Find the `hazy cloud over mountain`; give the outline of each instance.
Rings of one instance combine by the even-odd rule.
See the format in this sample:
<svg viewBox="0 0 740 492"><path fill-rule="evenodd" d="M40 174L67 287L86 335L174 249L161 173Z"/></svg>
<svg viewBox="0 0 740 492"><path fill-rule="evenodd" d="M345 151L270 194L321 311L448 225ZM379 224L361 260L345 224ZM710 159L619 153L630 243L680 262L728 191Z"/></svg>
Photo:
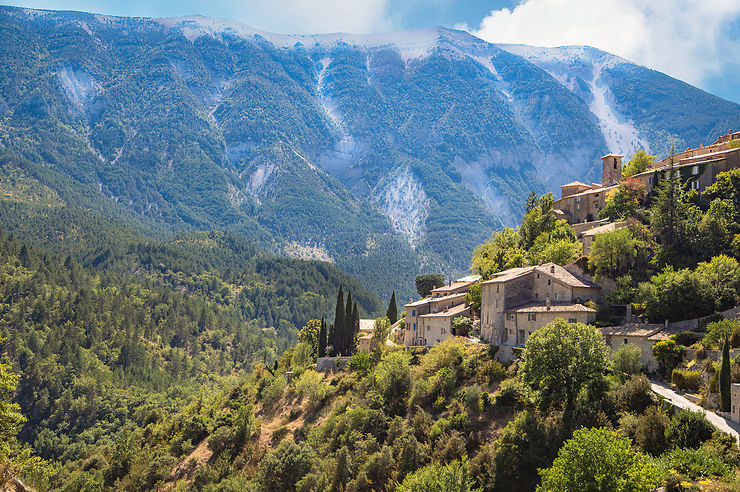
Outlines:
<svg viewBox="0 0 740 492"><path fill-rule="evenodd" d="M482 20L478 28L468 28L471 32L491 42L504 43L520 43L541 46L590 45L623 57L710 90L712 85L723 82L716 79L723 74L725 79L740 71L740 2L733 0L655 0L648 2L641 0L525 0L516 7L494 10Z"/></svg>

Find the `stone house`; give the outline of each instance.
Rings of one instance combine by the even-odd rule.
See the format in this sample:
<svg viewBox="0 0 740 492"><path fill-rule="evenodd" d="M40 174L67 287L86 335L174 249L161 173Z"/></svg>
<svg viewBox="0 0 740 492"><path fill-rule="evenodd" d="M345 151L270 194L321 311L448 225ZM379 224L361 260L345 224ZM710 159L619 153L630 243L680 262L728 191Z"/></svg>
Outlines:
<svg viewBox="0 0 740 492"><path fill-rule="evenodd" d="M492 275L490 279L481 283L481 338L499 346L522 346L531 333L557 318L573 321L588 323L595 321L596 311L580 304L589 300L596 301L600 296L600 286L553 263L548 263L543 265L515 268Z"/></svg>
<svg viewBox="0 0 740 492"><path fill-rule="evenodd" d="M641 356L644 367L649 371L654 371L658 369L659 365L652 352L652 346L658 340L652 340L649 338L665 329L665 324L628 323L623 325L603 328L601 330L607 345L614 351L618 350L621 346L629 344L637 346L641 351Z"/></svg>
<svg viewBox="0 0 740 492"><path fill-rule="evenodd" d="M671 162L688 188L701 192L715 181L717 174L740 167L740 150L733 141L740 141L740 132L729 131L726 135L721 136L713 143L705 147L702 143L698 149L689 148L682 152L676 153L662 160L651 163L649 170L631 177L642 182L647 195L658 186L661 180L667 178ZM581 225L574 228L578 235L589 228L598 226L598 212L605 207L609 192L616 188L621 179L622 155L610 153L602 157L602 182L589 185L577 181L561 186L561 198L554 202L553 207L558 217L567 220L570 225Z"/></svg>
<svg viewBox="0 0 740 492"><path fill-rule="evenodd" d="M407 346L430 346L454 336L452 328L452 321L459 316L470 316L470 307L467 301L467 295L471 285L481 278L474 276L458 280L447 285L431 290L431 296L405 305L406 316L403 343Z"/></svg>
<svg viewBox="0 0 740 492"><path fill-rule="evenodd" d="M628 222L613 222L611 223L607 223L588 229L580 235L583 249L583 255L587 257L590 253L591 246L595 237L600 234L608 232L612 232L626 226Z"/></svg>

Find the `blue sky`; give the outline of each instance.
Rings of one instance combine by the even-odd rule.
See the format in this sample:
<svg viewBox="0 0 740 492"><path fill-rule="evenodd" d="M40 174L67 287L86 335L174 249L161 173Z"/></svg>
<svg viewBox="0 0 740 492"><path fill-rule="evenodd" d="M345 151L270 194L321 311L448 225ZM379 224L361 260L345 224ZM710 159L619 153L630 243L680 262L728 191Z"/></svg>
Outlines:
<svg viewBox="0 0 740 492"><path fill-rule="evenodd" d="M490 42L522 43L543 46L557 46L575 44L594 46L671 75L720 96L740 103L740 0L363 0L128 0L124 2L111 0L9 0L10 5L49 9L78 10L116 15L158 17L196 14L240 21L256 28L277 32L379 32L441 25L466 29Z"/></svg>

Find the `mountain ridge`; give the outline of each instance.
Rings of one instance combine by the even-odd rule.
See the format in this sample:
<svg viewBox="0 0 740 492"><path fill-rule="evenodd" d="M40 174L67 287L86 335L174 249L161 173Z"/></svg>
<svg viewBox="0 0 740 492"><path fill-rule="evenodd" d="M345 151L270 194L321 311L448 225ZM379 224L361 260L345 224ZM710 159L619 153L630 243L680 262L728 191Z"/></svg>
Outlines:
<svg viewBox="0 0 740 492"><path fill-rule="evenodd" d="M529 48L491 44L465 32L438 27L376 35L286 35L265 33L234 22L199 17L143 19L0 7L0 57L0 150L8 150L63 175L83 189L171 232L226 229L258 241L267 251L318 255L357 277L383 298L394 289L412 295L413 282L392 280L435 269L452 277L465 274L472 249L498 228L516 222L529 192L543 193L573 179L598 180L603 153L643 147L661 155L671 146L697 145L740 123L740 106L594 48Z"/></svg>

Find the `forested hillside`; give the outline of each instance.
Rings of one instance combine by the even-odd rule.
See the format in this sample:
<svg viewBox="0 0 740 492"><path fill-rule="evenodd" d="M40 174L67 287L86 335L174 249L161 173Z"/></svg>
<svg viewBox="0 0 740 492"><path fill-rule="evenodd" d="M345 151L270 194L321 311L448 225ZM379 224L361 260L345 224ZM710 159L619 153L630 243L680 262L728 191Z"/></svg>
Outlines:
<svg viewBox="0 0 740 492"><path fill-rule="evenodd" d="M86 262L96 268L84 267L69 256L53 254L17 241L3 232L0 236L0 334L4 361L21 375L16 398L27 421L20 431L19 441L32 446L39 457L63 465L110 452L147 419L166 417L231 378L251 369L257 361L270 364L297 339L298 329L310 318L330 315L339 285L351 290L363 316L381 311L378 299L333 266L320 262L277 258L258 252L254 245L237 236L221 233L200 233L179 237L173 241L123 244L91 253Z"/></svg>

